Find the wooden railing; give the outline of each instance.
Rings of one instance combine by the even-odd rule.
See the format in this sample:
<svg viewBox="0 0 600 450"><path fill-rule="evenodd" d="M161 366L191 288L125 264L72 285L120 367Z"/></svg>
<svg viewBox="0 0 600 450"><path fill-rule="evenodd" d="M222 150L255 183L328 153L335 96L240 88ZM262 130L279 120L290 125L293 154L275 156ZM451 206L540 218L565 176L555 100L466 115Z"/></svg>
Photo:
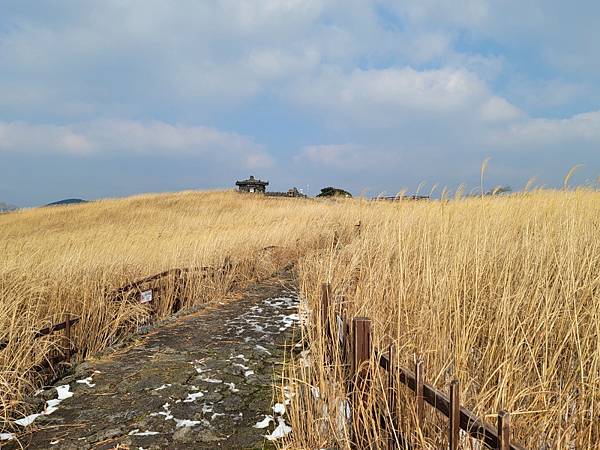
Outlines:
<svg viewBox="0 0 600 450"><path fill-rule="evenodd" d="M430 200L430 196L412 195L399 195L395 196L380 196L372 198L371 200L378 201L391 201L414 200Z"/></svg>
<svg viewBox="0 0 600 450"><path fill-rule="evenodd" d="M72 349L71 327L79 322L80 318L67 313L65 316L65 321L51 325L34 332L33 339L37 339L46 336L50 335L56 332L64 330L65 348L65 359L70 359L71 355L76 349ZM9 339L0 341L0 350L5 349L9 344Z"/></svg>
<svg viewBox="0 0 600 450"><path fill-rule="evenodd" d="M424 407L426 402L448 419L448 441L450 450L458 450L461 430L473 438L482 442L491 449L512 450L523 450L523 446L511 441L510 424L510 414L504 410L497 413L497 427L492 427L471 411L461 406L459 381L455 379L451 382L449 396L425 382L425 367L422 359L418 358L413 371L401 366L397 360L397 351L394 344L384 351L373 348L372 324L370 319L365 317L355 317L350 320L332 302L332 287L328 284L322 284L320 320L320 325L326 340L325 351L326 360L331 361L335 355L327 354L337 348L339 357L345 367L349 368L349 380L348 389L353 391L349 397L351 402L351 410L356 410L356 406L361 400L360 396L367 392L371 383L368 366L369 362L374 359L379 367L387 372L387 390L386 394L389 413L381 416L374 423L380 423L389 433L388 449L400 448L401 444L410 448L410 444L400 434L400 420L397 416L399 387L405 386L414 393L416 424L422 430L424 425ZM369 448L368 436L355 436L356 448ZM366 435L364 427L356 426L354 428ZM333 344L334 335L338 338L338 346Z"/></svg>
<svg viewBox="0 0 600 450"><path fill-rule="evenodd" d="M125 298L123 294L133 291L141 292L141 287L145 284L161 280L170 276L174 276L176 283L181 283L184 276L190 273L197 272L202 272L204 276L210 276L214 277L218 274L224 274L231 270L232 266L230 258L226 258L222 267L217 269L210 267L174 268L130 282L120 287L109 292L107 296L110 301L121 301ZM78 350L72 347L71 331L71 327L80 321L80 317L75 317L71 314L67 313L63 322L50 325L33 333L33 339L47 336L59 331L64 330L65 348L64 358L59 358L59 361L69 361L71 356ZM9 339L5 339L0 342L0 351L9 346ZM180 302L176 302L175 309L179 309ZM154 293L154 289L148 290Z"/></svg>

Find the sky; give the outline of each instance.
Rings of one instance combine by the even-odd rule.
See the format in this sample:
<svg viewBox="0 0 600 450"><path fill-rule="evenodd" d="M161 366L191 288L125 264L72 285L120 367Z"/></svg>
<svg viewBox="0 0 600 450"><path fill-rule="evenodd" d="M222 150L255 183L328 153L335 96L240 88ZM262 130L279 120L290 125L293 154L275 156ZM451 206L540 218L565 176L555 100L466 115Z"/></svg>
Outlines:
<svg viewBox="0 0 600 450"><path fill-rule="evenodd" d="M575 184L595 183L600 175L600 2L593 0L570 2L550 0L105 0L0 0L0 201L29 207L71 197L90 199L192 189L228 189L251 174L270 181L269 190L286 190L294 185L313 196L326 186L342 187L359 196L393 195L400 191L429 193L434 186L456 190L463 182L467 192L478 189L482 160L491 157L485 179L486 189L506 184L519 191L534 177L537 186L560 186L571 166L582 164L570 181Z"/></svg>

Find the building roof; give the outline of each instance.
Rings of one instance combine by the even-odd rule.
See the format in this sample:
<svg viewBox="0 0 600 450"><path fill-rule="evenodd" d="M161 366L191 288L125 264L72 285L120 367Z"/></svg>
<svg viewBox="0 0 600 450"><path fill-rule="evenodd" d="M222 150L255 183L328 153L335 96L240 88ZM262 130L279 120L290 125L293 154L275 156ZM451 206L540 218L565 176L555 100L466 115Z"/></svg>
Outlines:
<svg viewBox="0 0 600 450"><path fill-rule="evenodd" d="M270 183L268 181L264 181L257 179L256 179L251 175L249 179L245 180L238 181L237 180L235 184L238 186L249 185L259 185L266 186Z"/></svg>

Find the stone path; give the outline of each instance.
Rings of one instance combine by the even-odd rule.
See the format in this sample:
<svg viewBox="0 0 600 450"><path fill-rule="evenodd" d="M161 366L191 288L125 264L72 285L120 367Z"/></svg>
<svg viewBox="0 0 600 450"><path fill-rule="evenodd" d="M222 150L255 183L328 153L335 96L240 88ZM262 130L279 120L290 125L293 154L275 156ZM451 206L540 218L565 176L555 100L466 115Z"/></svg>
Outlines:
<svg viewBox="0 0 600 450"><path fill-rule="evenodd" d="M274 374L283 358L284 342L290 337L292 326L297 319L297 299L291 275L285 272L273 280L251 286L241 299L217 303L188 316L180 317L139 339L129 347L79 366L74 375L57 384L69 388L52 388L41 394L47 400L56 398L58 392L64 400L48 404L57 408L52 414L39 416L29 428L37 428L29 436L21 437L21 444L31 449L156 449L227 448L236 449L269 448L269 441L263 438L279 425L278 432L286 430L281 418L274 420L265 419L265 415L274 415L272 408L272 386ZM13 440L7 447L18 448ZM266 428L254 427L260 421Z"/></svg>

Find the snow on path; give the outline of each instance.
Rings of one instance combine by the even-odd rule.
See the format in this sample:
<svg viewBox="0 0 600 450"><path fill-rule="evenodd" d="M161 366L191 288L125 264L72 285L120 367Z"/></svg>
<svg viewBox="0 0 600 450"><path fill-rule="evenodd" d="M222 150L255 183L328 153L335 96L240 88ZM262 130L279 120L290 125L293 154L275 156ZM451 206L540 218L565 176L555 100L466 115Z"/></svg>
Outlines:
<svg viewBox="0 0 600 450"><path fill-rule="evenodd" d="M61 384L57 389L58 398L49 401L45 411L54 408L50 413L40 413L30 421L40 421L43 429L32 434L30 448L61 448L89 447L98 442L109 442L137 448L171 445L196 448L242 448L260 446L263 439L276 440L292 432L282 416L286 413L284 404L271 405L274 366L283 359L282 343L290 337L293 326L299 319L297 295L283 288L279 282L250 289L243 299L209 307L205 311L175 320L125 350L89 363L72 377L70 384ZM13 436L6 433L0 436L10 443ZM69 423L85 424L84 427L68 427ZM271 411L273 415L265 417L265 411Z"/></svg>

